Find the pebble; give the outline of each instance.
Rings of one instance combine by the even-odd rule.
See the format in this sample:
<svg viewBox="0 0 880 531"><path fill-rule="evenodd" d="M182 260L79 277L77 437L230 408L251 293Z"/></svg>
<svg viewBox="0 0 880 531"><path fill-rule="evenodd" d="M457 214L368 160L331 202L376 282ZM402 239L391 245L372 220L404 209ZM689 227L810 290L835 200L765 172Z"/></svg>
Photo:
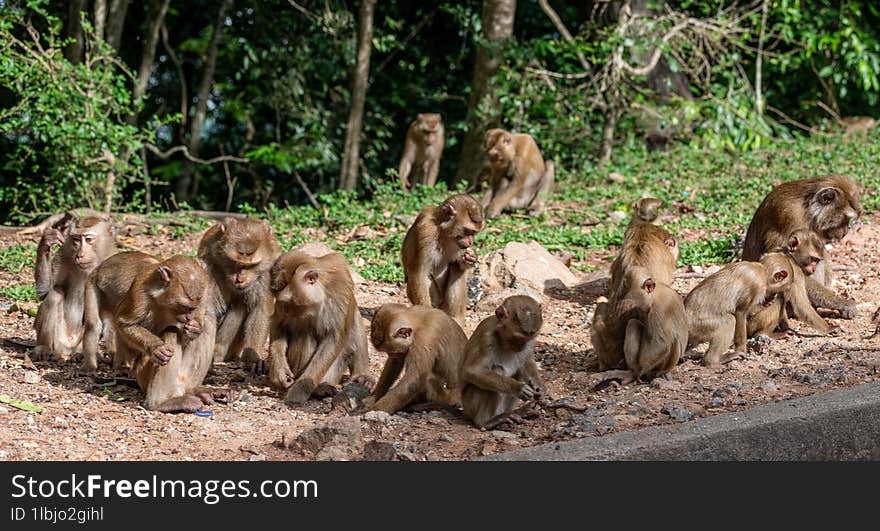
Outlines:
<svg viewBox="0 0 880 531"><path fill-rule="evenodd" d="M24 382L30 384L34 384L39 383L41 379L39 373L32 371L26 371L24 377Z"/></svg>
<svg viewBox="0 0 880 531"><path fill-rule="evenodd" d="M499 430L493 430L489 433L498 439L514 439L518 437L518 435L507 431Z"/></svg>
<svg viewBox="0 0 880 531"><path fill-rule="evenodd" d="M674 420L680 422L688 421L692 420L696 417L697 413L696 411L684 408L673 407L662 408L661 412L667 414Z"/></svg>
<svg viewBox="0 0 880 531"><path fill-rule="evenodd" d="M772 381L768 380L761 385L761 389L766 393L775 393L779 391L778 385Z"/></svg>
<svg viewBox="0 0 880 531"><path fill-rule="evenodd" d="M371 422L382 425L387 425L391 419L391 415L386 412L382 411L370 411L363 415L363 419L366 421Z"/></svg>
<svg viewBox="0 0 880 531"><path fill-rule="evenodd" d="M439 441L446 442L453 442L454 440L451 436L445 433L442 433L438 438Z"/></svg>

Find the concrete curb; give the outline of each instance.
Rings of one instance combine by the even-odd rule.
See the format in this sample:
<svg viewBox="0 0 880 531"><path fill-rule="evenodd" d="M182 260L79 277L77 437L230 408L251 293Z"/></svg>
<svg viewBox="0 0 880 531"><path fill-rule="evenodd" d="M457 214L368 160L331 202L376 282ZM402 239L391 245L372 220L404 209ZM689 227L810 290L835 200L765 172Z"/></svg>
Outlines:
<svg viewBox="0 0 880 531"><path fill-rule="evenodd" d="M880 381L816 394L806 397L758 406L746 411L716 415L678 424L657 426L600 437L592 437L548 444L487 456L484 460L501 461L662 460L880 460Z"/></svg>

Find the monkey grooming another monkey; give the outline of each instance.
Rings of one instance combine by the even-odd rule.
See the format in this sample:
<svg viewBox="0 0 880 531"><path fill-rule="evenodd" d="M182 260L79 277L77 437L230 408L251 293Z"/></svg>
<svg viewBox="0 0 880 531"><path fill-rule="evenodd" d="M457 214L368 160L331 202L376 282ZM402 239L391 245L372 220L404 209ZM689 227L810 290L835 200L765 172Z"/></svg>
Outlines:
<svg viewBox="0 0 880 531"><path fill-rule="evenodd" d="M544 211L544 201L552 188L555 176L555 163L551 160L544 160L536 141L529 134L512 134L501 129L489 129L484 140L484 150L488 158L488 188L482 202L486 217L490 219L497 217L503 210L514 210L527 209L530 215L537 215Z"/></svg>
<svg viewBox="0 0 880 531"><path fill-rule="evenodd" d="M354 287L348 263L343 256L335 252L316 258L299 251L289 251L277 259L270 272L270 286L275 298L275 308L270 327L269 372L271 385L286 391L285 402L291 405L303 404L313 395L328 395L335 391L334 386L340 382L345 368L349 368L352 380L370 386L373 380L368 374L368 352L365 333L354 295Z"/></svg>
<svg viewBox="0 0 880 531"><path fill-rule="evenodd" d="M667 285L656 282L644 267L633 267L626 272L623 298L632 299L635 310L625 325L624 355L628 369L632 372L634 380L638 382L644 377L655 377L666 373L674 368L685 351L688 341L688 320L681 296Z"/></svg>
<svg viewBox="0 0 880 531"><path fill-rule="evenodd" d="M532 298L522 295L516 295L506 299L496 310L495 314L483 320L467 342L462 372L462 403L464 416L472 421L479 427L483 427L501 415L506 415L514 409L517 399L526 401L538 398L546 393L546 388L539 374L534 355L535 340L543 323L541 306Z"/></svg>
<svg viewBox="0 0 880 531"><path fill-rule="evenodd" d="M484 228L483 212L476 200L469 195L461 194L448 198L437 207L429 206L424 207L407 233L403 242L401 258L405 278L407 295L412 304L430 306L441 309L461 323L467 306L467 271L477 263L477 254L471 247L474 242L474 236Z"/></svg>
<svg viewBox="0 0 880 531"><path fill-rule="evenodd" d="M401 185L404 191L411 191L415 184L434 186L439 172L440 161L444 144L444 128L441 115L436 113L420 113L409 126L406 136L403 153L399 167L399 177Z"/></svg>
<svg viewBox="0 0 880 531"><path fill-rule="evenodd" d="M666 230L654 224L659 215L658 199L651 198L643 198L633 203L633 216L624 235L622 247L611 267L611 275L609 293L609 299L613 300L619 291L624 275L629 268L637 266L646 268L655 282L671 286L679 254L679 249L676 239Z"/></svg>
<svg viewBox="0 0 880 531"><path fill-rule="evenodd" d="M108 216L77 218L72 215L65 215L58 223L45 229L38 245L35 269L35 287L40 304L34 324L37 336L37 344L34 350L34 359L45 360L52 357L60 361L66 361L76 352L82 340L84 332L83 324L85 285L89 274L116 251L115 234ZM61 249L53 255L52 250L58 245Z"/></svg>
<svg viewBox="0 0 880 531"><path fill-rule="evenodd" d="M459 378L467 340L467 336L458 324L443 311L423 306L406 307L400 304L388 303L379 308L372 320L371 331L371 341L376 350L388 355L383 371L369 400L373 403L369 410L378 410L392 414L413 403L434 402L454 406L460 401ZM394 384L403 369L404 375Z"/></svg>
<svg viewBox="0 0 880 531"><path fill-rule="evenodd" d="M177 255L157 264L144 260L128 292L118 305L114 318L117 334L117 354L134 361L133 371L140 387L145 393L144 408L164 412L193 412L213 402L215 394L200 387L212 363L216 326L215 317L211 308L213 287L206 271L195 258Z"/></svg>
<svg viewBox="0 0 880 531"><path fill-rule="evenodd" d="M252 218L239 219L229 218L209 228L200 241L198 255L203 261L215 285L218 327L214 356L216 360L232 361L241 360L251 369L259 369L269 336L269 323L274 304L269 284L269 272L274 262L281 253L269 222Z"/></svg>
<svg viewBox="0 0 880 531"><path fill-rule="evenodd" d="M686 296L684 303L688 321L688 348L709 341L709 347L703 358L705 366L716 367L731 360L745 352L747 337L747 316L751 310L783 291L790 285L795 270L787 256L778 253L769 253L758 262L740 262L729 264L705 279ZM733 345L734 353L725 354Z"/></svg>
<svg viewBox="0 0 880 531"><path fill-rule="evenodd" d="M127 295L137 275L149 267L160 262L155 258L142 252L123 252L114 255L107 259L89 275L85 289L83 353L82 371L93 372L97 369L98 342L103 331L107 340L107 349L113 360L113 366L116 371L126 367L130 367L133 360L127 360L117 353L114 329L112 323L114 313L121 300Z"/></svg>
<svg viewBox="0 0 880 531"><path fill-rule="evenodd" d="M742 259L748 261L757 261L764 253L786 247L791 234L798 229L807 228L817 234L824 245L841 239L847 234L849 225L862 214L860 199L862 187L848 175L831 175L823 177L787 182L776 186L765 198L755 213L748 228L743 246ZM820 306L839 311L843 318L851 319L857 311L857 302L829 296L829 291L823 288L831 285L831 265L827 257L817 265L813 274L806 278L806 290L812 306Z"/></svg>

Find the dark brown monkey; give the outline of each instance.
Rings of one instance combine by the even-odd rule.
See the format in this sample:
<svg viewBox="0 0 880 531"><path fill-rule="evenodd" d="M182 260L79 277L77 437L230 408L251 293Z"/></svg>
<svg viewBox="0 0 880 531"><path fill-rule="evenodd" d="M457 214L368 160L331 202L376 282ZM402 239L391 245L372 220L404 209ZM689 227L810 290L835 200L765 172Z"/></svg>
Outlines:
<svg viewBox="0 0 880 531"><path fill-rule="evenodd" d="M741 262L729 264L705 279L687 295L684 302L688 321L688 348L709 341L709 347L703 358L706 366L718 366L745 352L747 336L747 318L750 311L786 289L791 283L794 274L799 272L785 255L778 253L768 253L758 262ZM733 345L734 352L724 355Z"/></svg>
<svg viewBox="0 0 880 531"><path fill-rule="evenodd" d="M437 207L429 206L424 207L407 233L403 242L401 259L405 277L407 294L413 305L424 305L442 309L459 321L463 318L467 304L467 271L477 263L477 255L471 247L474 242L474 236L484 228L483 213L475 198L463 194L448 198Z"/></svg>
<svg viewBox="0 0 880 531"><path fill-rule="evenodd" d="M636 309L626 324L626 329L623 349L627 366L636 381L644 377L655 377L666 373L674 368L685 351L688 341L688 319L681 296L667 285L654 282L647 269L640 267L633 267L626 272L623 297L632 299Z"/></svg>
<svg viewBox="0 0 880 531"><path fill-rule="evenodd" d="M388 358L372 395L368 400L372 403L370 409L384 411L392 414L411 404L421 402L432 402L455 405L460 401L459 377L467 341L467 337L459 325L443 311L423 306L408 307L398 304L388 303L379 308L371 323L371 341L376 350L387 354ZM403 369L404 373L396 385L394 384Z"/></svg>
<svg viewBox="0 0 880 531"><path fill-rule="evenodd" d="M818 236L808 229L798 229L792 233L785 248L775 250L787 255L792 271L791 284L775 299L753 309L749 316L748 329L749 338L756 335L773 336L773 331L778 327L783 334L789 331L786 308L790 308L792 314L797 318L802 320L821 333L828 333L831 329L830 325L817 313L810 302L806 285L806 279L815 272L825 258L825 250ZM819 305L825 307L834 307L839 299L835 294L819 283L814 286L816 300L824 303Z"/></svg>
<svg viewBox="0 0 880 531"><path fill-rule="evenodd" d="M66 361L78 350L83 336L84 288L89 274L115 252L115 232L108 217L87 217L79 219L71 215L63 217L56 225L46 228L38 245L35 270L36 291L40 304L34 325L37 335L37 345L34 351L35 359L44 360L54 356L57 360ZM52 248L60 246L60 251L53 255Z"/></svg>
<svg viewBox="0 0 880 531"><path fill-rule="evenodd" d="M520 294L507 298L496 310L495 314L483 320L467 342L464 362L462 368L462 403L464 416L481 428L497 417L509 413L515 407L517 399L526 400L536 399L547 392L534 358L534 343L543 323L541 306L532 298Z"/></svg>
<svg viewBox="0 0 880 531"><path fill-rule="evenodd" d="M860 201L862 187L848 175L830 175L823 177L789 182L778 185L768 194L755 213L746 234L742 256L742 260L757 261L763 253L786 247L790 234L801 228L807 228L817 234L823 244L831 243L844 237L848 231L849 224L860 216L863 210ZM821 288L831 286L831 265L826 257L818 264L813 275L806 279L807 294L812 304L839 311L843 318L852 318L856 312L856 302L829 296L829 291Z"/></svg>
<svg viewBox="0 0 880 531"><path fill-rule="evenodd" d="M113 360L114 369L120 370L131 365L132 360L123 360L121 355L116 355L115 332L112 325L113 315L120 302L128 293L137 275L149 267L160 262L155 258L142 252L124 252L111 256L90 274L85 289L83 355L82 370L90 372L97 370L98 343L103 330L106 338L107 350Z"/></svg>
<svg viewBox="0 0 880 531"><path fill-rule="evenodd" d="M441 115L436 113L420 113L410 125L407 132L402 156L399 168L399 177L402 188L406 191L410 191L416 183L428 186L434 186L439 172L440 161L444 144L444 128Z"/></svg>
<svg viewBox="0 0 880 531"><path fill-rule="evenodd" d="M216 286L218 331L216 337L214 360L235 361L240 359L251 368L259 368L268 341L270 317L275 306L269 286L269 271L281 251L268 221L250 218L242 219L228 218L209 229L201 239L198 252Z"/></svg>
<svg viewBox="0 0 880 531"><path fill-rule="evenodd" d="M117 307L114 318L117 334L117 355L134 360L133 371L140 387L145 393L144 408L164 412L192 412L213 401L214 394L200 387L212 363L216 326L216 320L212 310L213 286L206 271L196 259L177 255L157 264L144 261L128 292Z"/></svg>
<svg viewBox="0 0 880 531"><path fill-rule="evenodd" d="M482 201L486 216L490 219L496 217L504 210L528 209L530 215L540 214L544 208L544 200L552 188L555 176L555 163L551 160L544 160L535 140L529 134L513 134L500 129L490 129L486 135L483 146L488 158L488 189Z"/></svg>
<svg viewBox="0 0 880 531"><path fill-rule="evenodd" d="M271 385L286 391L285 402L292 405L305 403L313 394L320 395L329 394L333 386L339 383L347 366L353 381L373 383L368 374L368 352L363 324L357 305L348 263L343 256L335 252L316 258L298 251L290 251L278 258L271 270L271 288L275 298L275 307L270 329L269 374Z"/></svg>

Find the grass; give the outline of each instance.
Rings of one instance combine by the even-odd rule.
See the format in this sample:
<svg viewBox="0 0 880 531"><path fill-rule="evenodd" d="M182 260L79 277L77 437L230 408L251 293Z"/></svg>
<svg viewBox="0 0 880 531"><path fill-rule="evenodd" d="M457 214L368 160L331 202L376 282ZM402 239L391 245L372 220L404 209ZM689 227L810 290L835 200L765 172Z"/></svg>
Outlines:
<svg viewBox="0 0 880 531"><path fill-rule="evenodd" d="M13 301L14 302L20 302L37 301L37 297L34 284L22 284L20 285L14 285L0 288L0 296Z"/></svg>
<svg viewBox="0 0 880 531"><path fill-rule="evenodd" d="M36 259L36 245L32 244L27 244L23 245L13 245L6 247L0 249L0 269L15 273L20 271L28 266L33 266Z"/></svg>

